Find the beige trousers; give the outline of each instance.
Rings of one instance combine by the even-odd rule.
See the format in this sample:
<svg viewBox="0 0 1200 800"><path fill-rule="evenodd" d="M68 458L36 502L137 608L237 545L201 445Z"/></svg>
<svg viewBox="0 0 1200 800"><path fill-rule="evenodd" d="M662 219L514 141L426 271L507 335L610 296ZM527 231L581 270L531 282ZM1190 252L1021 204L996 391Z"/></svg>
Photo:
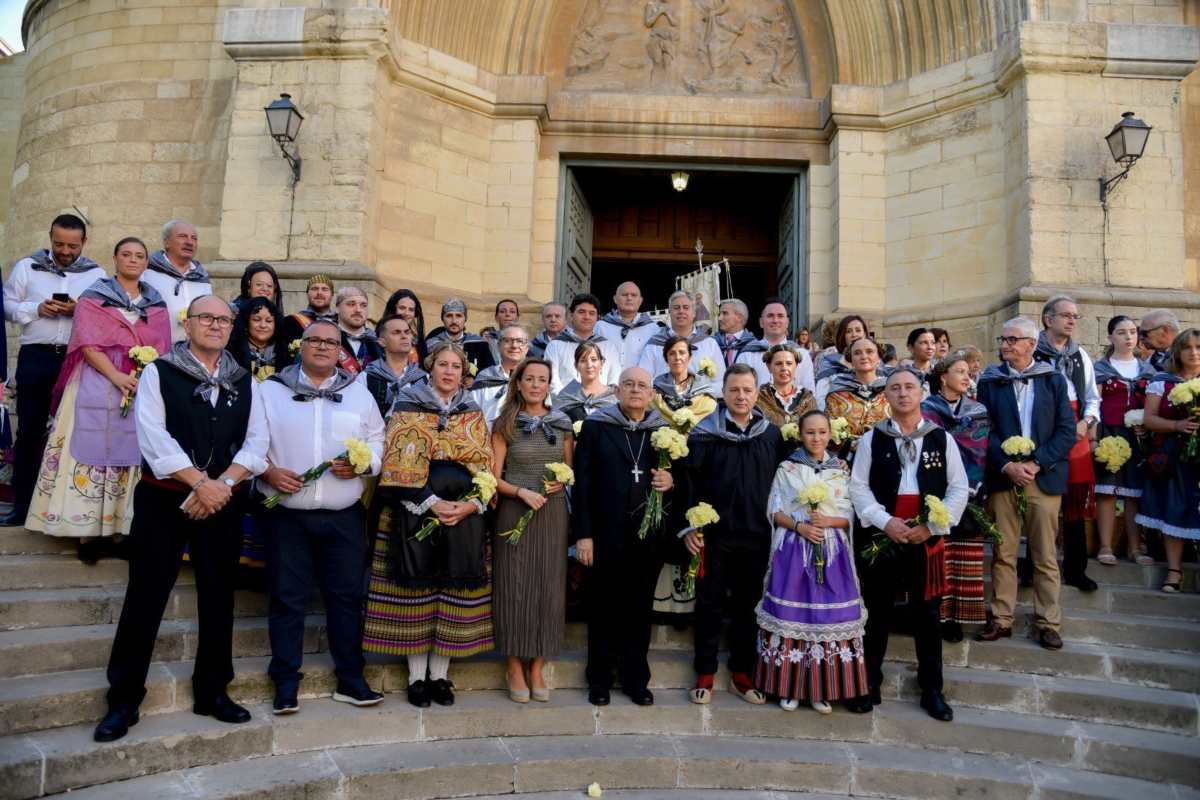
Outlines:
<svg viewBox="0 0 1200 800"><path fill-rule="evenodd" d="M996 493L990 499L989 504L1004 541L994 549L992 568L992 593L991 611L995 624L1011 628L1018 591L1017 561L1022 531L1028 538L1028 552L1034 567L1035 621L1038 629L1046 628L1058 632L1061 624L1060 595L1060 572L1057 558L1056 537L1062 496L1044 494L1034 482L1025 487L1027 510L1023 532L1016 493L1012 490Z"/></svg>

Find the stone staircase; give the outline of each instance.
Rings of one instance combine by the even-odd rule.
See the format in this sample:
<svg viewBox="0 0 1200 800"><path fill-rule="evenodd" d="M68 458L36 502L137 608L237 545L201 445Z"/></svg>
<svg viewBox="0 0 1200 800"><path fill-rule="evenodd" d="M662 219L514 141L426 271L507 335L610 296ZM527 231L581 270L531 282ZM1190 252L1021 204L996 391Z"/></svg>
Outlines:
<svg viewBox="0 0 1200 800"><path fill-rule="evenodd" d="M195 651L194 588L186 568L168 606L139 724L119 743L96 745L90 731L104 712L104 668L123 597L126 565L110 560L88 568L75 560L72 545L9 527L0 531L0 798L29 798L65 793L82 798L411 798L472 797L578 798L593 780L612 798L840 798L863 795L889 797L1200 798L1200 598L1194 565L1184 574L1188 593L1172 597L1157 591L1163 567L1090 567L1103 587L1091 595L1064 588L1064 650L1049 654L1022 636L991 644L945 645L946 693L957 714L951 725L930 720L917 706L912 640L893 638L883 703L872 715L785 713L772 704L754 708L722 690L706 708L688 703L685 690L692 682L690 634L656 627L651 656L656 707L638 709L617 692L611 706L597 710L585 702L583 626L569 625L567 651L549 666L552 703L520 706L507 701L499 656L454 663L450 674L460 690L454 707L417 710L404 701L405 667L388 659L370 662L367 679L390 694L381 706L359 710L329 700L334 680L319 602L308 617L301 714L272 717L264 596L239 592L236 605L234 697L252 708L252 722L233 727L190 713L190 660ZM1030 625L1030 598L1023 594L1018 634Z"/></svg>

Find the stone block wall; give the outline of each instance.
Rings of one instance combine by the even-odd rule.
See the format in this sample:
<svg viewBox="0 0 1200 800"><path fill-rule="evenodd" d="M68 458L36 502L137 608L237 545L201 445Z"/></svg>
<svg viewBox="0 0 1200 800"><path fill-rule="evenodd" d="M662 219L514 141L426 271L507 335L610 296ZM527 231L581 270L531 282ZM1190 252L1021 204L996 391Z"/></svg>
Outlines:
<svg viewBox="0 0 1200 800"><path fill-rule="evenodd" d="M0 58L0 242L5 242L11 190L14 180L14 171L17 143L20 127L25 89L25 70L28 58L23 52L6 58Z"/></svg>

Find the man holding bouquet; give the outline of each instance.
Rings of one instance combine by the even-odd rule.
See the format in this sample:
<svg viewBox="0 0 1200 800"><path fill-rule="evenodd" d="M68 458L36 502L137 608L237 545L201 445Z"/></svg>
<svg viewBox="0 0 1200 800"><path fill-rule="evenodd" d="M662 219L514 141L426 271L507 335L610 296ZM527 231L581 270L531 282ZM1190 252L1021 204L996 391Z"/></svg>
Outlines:
<svg viewBox="0 0 1200 800"><path fill-rule="evenodd" d="M361 647L366 562L365 513L360 498L364 489L362 474L379 474L385 426L371 393L351 375L336 365L342 337L336 324L318 318L303 331L298 361L261 384L261 401L249 424L255 440L269 443L263 455L270 464L259 480L258 489L268 495L272 510L266 513L268 584L270 593L269 628L272 656L268 671L275 685L274 714L297 712L306 609L315 575L323 595L329 644L338 680L332 699L358 706L374 705L384 697L369 688L363 676L365 662Z"/></svg>
<svg viewBox="0 0 1200 800"><path fill-rule="evenodd" d="M686 472L686 508L707 501L721 518L704 529L703 545L696 533L689 530L684 541L692 555L701 554L703 569L697 580L694 632L696 684L689 696L693 703L709 704L718 665L718 651L725 616L730 617L729 646L730 690L751 704L762 704L766 698L753 684L757 642L755 607L762 593L773 528L765 513L775 472L790 451L776 426L767 421L756 405L758 394L757 375L748 364L735 363L723 374L722 403L693 430L688 441L689 454L682 462Z"/></svg>
<svg viewBox="0 0 1200 800"><path fill-rule="evenodd" d="M992 423L985 476L990 495L990 506L1003 540L993 551L991 623L975 637L982 642L1011 637L1013 614L1017 593L1016 561L1021 534L1026 533L1034 570L1036 640L1047 650L1061 649L1060 577L1055 540L1060 505L1068 483L1068 455L1076 440L1076 422L1065 377L1049 364L1033 360L1039 334L1032 321L1019 316L1006 323L998 340L1001 363L987 368L980 376L977 398L987 409ZM1028 457L1009 455L1017 449L1004 443L1019 436L1034 446Z"/></svg>
<svg viewBox="0 0 1200 800"><path fill-rule="evenodd" d="M939 625L941 597L946 587L944 538L960 519L969 498L968 480L958 449L943 429L922 418L923 377L911 367L901 367L888 377L884 390L893 415L865 432L856 451L849 492L864 531L856 539L862 595L867 611L864 645L870 696L847 701L847 709L862 713L881 703L882 670L896 595L899 590L907 591L917 657L921 705L933 719L952 721L953 713L942 695L942 642Z"/></svg>

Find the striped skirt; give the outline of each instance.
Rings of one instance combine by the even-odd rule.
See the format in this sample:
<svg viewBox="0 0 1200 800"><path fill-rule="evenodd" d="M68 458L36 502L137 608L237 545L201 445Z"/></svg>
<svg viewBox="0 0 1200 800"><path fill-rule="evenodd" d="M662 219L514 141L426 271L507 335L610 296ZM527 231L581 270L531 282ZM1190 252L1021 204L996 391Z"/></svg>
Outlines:
<svg viewBox="0 0 1200 800"><path fill-rule="evenodd" d="M839 701L866 695L869 691L862 639L821 642L811 642L787 637L759 629L757 646L758 656L754 676L755 688L767 695L784 699L808 701Z"/></svg>
<svg viewBox="0 0 1200 800"><path fill-rule="evenodd" d="M400 656L415 655L428 652L454 658L468 657L494 649L491 585L476 589L426 587L406 588L398 586L389 576L388 553L388 534L377 531L373 551L364 626L363 651Z"/></svg>
<svg viewBox="0 0 1200 800"><path fill-rule="evenodd" d="M985 552L983 542L951 538L946 541L946 557L947 589L942 598L940 610L940 620L944 622L953 621L963 624L984 624L986 620L986 608L984 596L983 564Z"/></svg>

